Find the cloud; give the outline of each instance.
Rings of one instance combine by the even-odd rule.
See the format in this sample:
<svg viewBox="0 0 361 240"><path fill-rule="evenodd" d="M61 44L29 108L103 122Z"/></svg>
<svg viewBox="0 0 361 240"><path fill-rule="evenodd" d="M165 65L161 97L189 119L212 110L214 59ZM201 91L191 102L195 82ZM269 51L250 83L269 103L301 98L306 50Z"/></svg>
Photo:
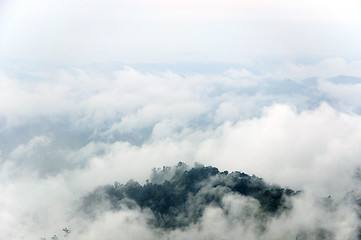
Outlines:
<svg viewBox="0 0 361 240"><path fill-rule="evenodd" d="M361 140L360 135L360 119L358 115L350 115L338 112L325 103L313 111L303 111L298 113L287 105L274 105L266 109L262 117L238 122L234 125L226 124L219 128L214 137L209 137L199 147L197 159L206 159L211 163L224 169L242 169L246 171L263 177L272 182L284 183L294 188L304 188L311 187L315 191L323 194L348 190L350 175L359 164L358 160L360 153L357 146Z"/></svg>
<svg viewBox="0 0 361 240"><path fill-rule="evenodd" d="M315 78L326 79L331 78L337 76L347 76L360 77L361 73L360 69L361 63L360 61L354 61L348 62L341 58L329 58L321 61L316 64L297 64L289 63L291 64L286 64L277 70L273 75L275 77L281 79L291 79L299 82L308 78Z"/></svg>
<svg viewBox="0 0 361 240"><path fill-rule="evenodd" d="M231 69L223 74L209 76L197 74L182 75L169 72L151 73L142 73L130 67L126 67L120 70L105 73L97 71L76 69L42 72L33 72L20 77L9 76L9 74L2 73L0 77L1 93L4 101L0 104L2 125L10 127L24 124L40 117L53 117L57 119L61 116L69 116L74 127L81 128L98 126L107 121L111 122L117 121L113 128L122 128L132 130L135 124L140 127L151 125L163 118L178 118L183 119L194 118L207 112L219 105L224 108L226 104L233 104L246 108L246 104L239 104L239 101L270 101L276 97L265 95L269 93L273 94L271 86L277 83L270 78L283 79L285 75L269 73L258 75L244 69ZM305 74L297 70L287 75L296 79L295 75L307 78ZM284 95L290 94L289 89L284 83L280 83L277 88L284 89ZM315 88L304 84L294 86L300 89ZM307 97L304 92L295 93ZM313 77L313 73L309 73L308 77ZM341 71L334 76L345 73Z"/></svg>
<svg viewBox="0 0 361 240"><path fill-rule="evenodd" d="M21 158L27 155L32 154L34 148L42 146L46 146L50 144L50 139L44 136L37 136L32 139L25 145L19 145L16 149L15 148L11 154L11 158Z"/></svg>
<svg viewBox="0 0 361 240"><path fill-rule="evenodd" d="M159 0L113 1L43 1L5 0L0 3L0 170L0 239L37 239L41 237L62 236L62 227L73 229L68 239L199 239L212 238L235 239L242 235L245 239L296 238L312 239L321 234L332 239L355 239L355 231L360 222L351 199L360 197L359 183L354 176L360 168L361 121L360 114L361 79L360 44L361 5L358 0L335 1L251 1ZM222 170L239 170L262 177L268 182L303 190L303 194L291 200L294 208L291 212L266 220L262 227L259 223L259 204L251 199L230 194L221 199L228 214L217 206L210 206L201 220L187 228L165 232L151 228L146 224L152 214L146 210L125 208L118 212L104 212L94 219L85 218L77 211L82 197L99 186L117 181L123 183L132 178L144 184L154 166L175 165L179 160L191 165L197 162L218 167ZM335 203L331 211L321 199L330 195Z"/></svg>
<svg viewBox="0 0 361 240"><path fill-rule="evenodd" d="M85 167L87 160L82 156L79 161L73 160L73 156L80 156L72 152L92 146L100 146L104 143L126 142L140 146L146 143L151 144L169 139L183 140L192 135L198 139L213 136L213 131L218 134L222 131L238 130L245 123L248 129L248 120L263 122L274 121L269 128L270 133L272 124L288 124L288 117L298 119L296 112L302 112L300 119L307 115L307 110L313 110L327 114L332 118L337 115L339 110L348 112L351 119L356 119L358 104L358 84L337 84L325 78L348 72L357 78L357 63L338 60L323 61L315 65L298 65L299 70L285 71L290 65L281 68L282 75L277 71L261 74L242 69L231 69L222 74L210 75L193 74L183 75L170 72L143 73L129 67L108 73L91 70L63 70L51 72L33 72L22 79L3 73L0 78L1 94L4 100L0 104L0 119L2 150L3 158L16 158L17 150L31 144L32 139L42 136L50 141L30 157L37 160L22 161L29 163L33 162L52 164L58 166L56 172L74 167ZM325 72L324 62L341 63L343 71ZM272 106L269 111L262 113L262 108ZM323 118L320 114L313 114L315 118ZM306 80L315 76L315 81ZM318 108L322 102L328 102ZM308 68L313 70L306 74ZM312 123L307 128L312 129ZM283 80L287 76L291 79ZM293 136L297 140L296 132ZM290 110L285 105L291 106ZM18 138L13 138L14 133ZM326 120L322 120L326 126Z"/></svg>
<svg viewBox="0 0 361 240"><path fill-rule="evenodd" d="M294 202L296 207L292 214L267 223L269 236L293 233L293 228L317 231L309 223L318 222L327 229L340 230L334 237L341 239L339 234L352 235L357 224L352 206L347 202L334 213L328 213L314 202L320 197L332 196L335 201L341 201L349 192L360 193L353 176L359 166L361 135L358 96L358 83L333 82L332 78L344 75L359 78L358 63L333 58L313 65L285 65L271 71L261 73L245 69L232 68L220 74L180 74L168 71L160 72L144 72L128 67L108 72L83 69L67 69L54 71L34 72L15 76L5 71L0 77L0 94L3 98L0 104L1 147L0 174L1 209L6 209L0 215L0 238L22 239L20 236L38 238L45 236L60 235L62 227L68 227L73 230L71 234L78 239L84 238L97 239L104 237L106 232L109 239L131 237L125 233L135 230L143 234L135 237L186 239L192 237L201 238L212 234L229 238L242 234L250 239L255 238L253 229L257 228L252 218L246 223L247 229L237 224L237 215L227 216L215 207L207 209L203 220L185 231L176 230L165 234L150 229L145 223L150 216L147 212L126 210L116 213L107 212L97 220L85 220L75 212L81 198L98 186L118 181L124 183L130 179L145 182L154 167L171 166L182 160L190 165L196 162L213 165L223 170L239 170L262 177L269 182L303 190L316 196L307 195ZM242 215L248 207L252 213L257 203L235 196L228 196L222 201L234 212ZM302 208L306 208L315 215L306 216L302 215ZM333 64L341 67L327 70ZM287 222L293 222L292 226L287 227Z"/></svg>
<svg viewBox="0 0 361 240"><path fill-rule="evenodd" d="M102 73L82 70L70 71L62 71L43 73L35 73L27 77L36 78L30 82L9 77L3 73L0 79L2 96L4 100L0 106L3 128L25 124L41 117L59 119L59 116L68 116L75 128L98 127L107 122L115 122L113 128L124 131L130 131L136 128L143 128L151 125L165 118L188 120L208 112L213 105L231 96L227 96L237 90L247 89L250 83L254 86L258 84L254 77L240 74L232 76L214 76L210 79L203 75L193 75L183 76L169 72L150 74L141 73L131 68L127 67L121 70L106 75Z"/></svg>
<svg viewBox="0 0 361 240"><path fill-rule="evenodd" d="M338 104L340 108L347 110L345 111L356 112L360 112L361 107L360 102L361 85L360 83L352 84L342 84L342 77L339 79L341 80L341 84L336 84L329 81L320 81L319 85L321 90L326 94ZM347 79L346 77L343 78Z"/></svg>

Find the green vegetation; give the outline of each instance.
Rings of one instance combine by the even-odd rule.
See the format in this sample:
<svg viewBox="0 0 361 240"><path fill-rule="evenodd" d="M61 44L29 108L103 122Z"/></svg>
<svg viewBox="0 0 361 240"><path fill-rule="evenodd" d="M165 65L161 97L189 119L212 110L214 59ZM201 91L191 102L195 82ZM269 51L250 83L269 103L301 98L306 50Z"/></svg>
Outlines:
<svg viewBox="0 0 361 240"><path fill-rule="evenodd" d="M100 204L105 202L109 204L108 209L115 211L125 207L131 208L150 209L154 216L149 222L156 227L167 229L173 229L179 227L185 227L192 223L195 223L202 215L206 206L215 205L223 209L222 202L222 198L227 194L237 194L255 199L259 202L261 210L264 214L274 215L283 210L289 209L291 206L287 203L286 198L297 194L294 190L282 188L278 186L266 184L262 179L255 176L250 176L242 172L220 172L217 168L209 166L207 167L199 165L189 169L185 164L180 162L175 168L165 167L161 169L153 169L151 177L143 186L132 179L125 184L121 184L117 183L100 187L95 191L84 198L82 210L91 215L95 215L94 211Z"/></svg>

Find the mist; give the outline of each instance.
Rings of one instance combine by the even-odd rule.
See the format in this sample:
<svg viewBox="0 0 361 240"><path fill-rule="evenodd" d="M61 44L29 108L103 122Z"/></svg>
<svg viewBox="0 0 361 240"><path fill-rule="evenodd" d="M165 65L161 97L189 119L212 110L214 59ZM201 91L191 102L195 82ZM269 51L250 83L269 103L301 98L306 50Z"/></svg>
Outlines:
<svg viewBox="0 0 361 240"><path fill-rule="evenodd" d="M3 74L1 80L1 92L6 101L2 102L1 153L1 205L3 210L1 216L1 239L38 239L42 237L49 239L54 235L60 238L65 234L61 230L66 227L72 231L66 238L73 239L169 239L203 238L208 239L233 239L240 235L244 239L292 239L299 238L310 239L322 236L326 239L355 239L360 222L358 206L354 201L360 197L360 180L357 176L360 167L361 119L358 113L358 101L351 105L348 99L340 98L349 89L356 91L359 83L339 83L331 78L316 77L312 80L281 80L269 73L260 75L247 70L232 70L216 75L182 75L170 72L146 73L128 67L109 73L82 70L57 72L35 75L32 83ZM183 228L163 231L147 224L154 216L148 208L123 208L118 211L108 211L106 202L96 208L97 218L87 218L78 209L83 198L98 187L116 182L126 184L131 178L143 185L150 178L152 169L164 166L174 166L180 161L192 166L196 163L217 167L222 171L240 171L263 178L267 183L289 188L303 193L290 199L293 206L289 212L280 214L262 223L266 230L260 235L259 202L255 199L232 193L221 195L222 208L212 205L205 207L204 213L198 221ZM331 211L319 203L330 195L337 206ZM327 229L320 233L318 228Z"/></svg>
<svg viewBox="0 0 361 240"><path fill-rule="evenodd" d="M176 239L361 239L361 191L361 50L360 43L361 6L358 1L310 1L294 2L276 1L271 4L266 1L159 1L56 1L51 3L41 0L30 3L22 0L5 1L0 4L0 239ZM202 169L218 169L210 175L194 174L194 187L187 186L188 176ZM153 203L158 198L167 202L165 212L159 212ZM252 194L233 187L245 181ZM171 193L174 200L168 203L165 199ZM135 190L133 195L126 191L131 185ZM271 211L269 205L278 206Z"/></svg>

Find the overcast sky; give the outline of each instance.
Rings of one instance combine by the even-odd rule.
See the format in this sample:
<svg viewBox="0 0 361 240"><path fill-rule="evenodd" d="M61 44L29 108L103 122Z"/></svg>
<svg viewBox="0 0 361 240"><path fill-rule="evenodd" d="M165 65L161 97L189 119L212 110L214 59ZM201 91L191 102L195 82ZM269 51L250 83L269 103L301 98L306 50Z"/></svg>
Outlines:
<svg viewBox="0 0 361 240"><path fill-rule="evenodd" d="M0 60L2 64L20 64L42 66L69 66L118 61L125 64L138 63L207 63L252 64L267 61L277 62L300 61L318 61L328 58L341 57L347 60L358 60L361 53L360 40L361 4L358 0L332 1L321 0L289 1L277 0L272 2L264 0L251 1L247 0L205 1L201 0L193 1L183 0L165 1L161 0L117 1L108 0L102 1L47 1L39 0L33 1L17 0L11 1L3 0L0 6Z"/></svg>
<svg viewBox="0 0 361 240"><path fill-rule="evenodd" d="M306 191L311 196L331 196L340 201L351 192L360 193L360 182L355 181L361 157L361 2L357 0L306 0L302 1L232 0L217 1L209 0L150 0L90 1L74 0L50 1L1 0L0 5L0 196L0 239L38 239L43 236L51 236L66 225L73 229L78 239L104 239L101 232L109 233L107 239L130 239L132 229L151 234L142 223L119 228L119 222L138 218L144 213L132 212L104 216L104 221L84 222L74 213L76 204L82 196L102 184L127 181L132 178L144 183L153 168L183 161L191 165L197 162L231 171L239 170L262 177L268 182ZM318 222L321 214L315 210L310 197L299 201L292 219L278 219L276 223L286 227L289 220L299 224ZM336 221L323 223L338 229L344 229L350 237L358 220L342 215L334 216ZM188 229L184 236L177 232L169 233L175 239L186 239L190 236L204 236L196 229ZM210 209L204 224L210 228L218 211ZM301 207L315 214L310 222ZM352 207L348 205L343 212L348 213ZM244 202L230 197L227 201ZM269 228L279 232L279 227ZM240 234L236 228L232 234ZM139 236L132 239L146 239ZM224 234L224 230L214 234Z"/></svg>

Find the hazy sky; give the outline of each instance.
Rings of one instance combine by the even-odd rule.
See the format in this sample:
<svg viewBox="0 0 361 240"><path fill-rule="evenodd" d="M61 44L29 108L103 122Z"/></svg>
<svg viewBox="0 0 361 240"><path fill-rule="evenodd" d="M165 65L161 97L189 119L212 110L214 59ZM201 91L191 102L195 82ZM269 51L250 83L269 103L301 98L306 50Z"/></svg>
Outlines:
<svg viewBox="0 0 361 240"><path fill-rule="evenodd" d="M340 201L351 193L360 194L360 184L354 177L361 163L361 2L357 0L252 1L154 0L87 1L77 0L48 1L2 0L0 4L0 196L0 239L37 239L51 236L64 227L72 228L77 239L145 239L154 237L143 221L143 212L132 211L115 214L107 213L99 220L87 222L75 213L75 207L81 197L99 185L133 179L144 182L154 168L183 161L191 165L197 162L218 167L222 170L238 170L264 178L268 182L306 191L308 197L297 200L295 213L289 218L276 219L269 231L280 231L280 226L285 232L293 230L286 223L291 222L298 226L307 226L320 221L323 212L313 205L313 196L331 196ZM339 230L338 237L351 236L359 223L350 212L353 206L345 204L345 208L321 223ZM216 223L217 209L209 209L203 223L205 229L215 229L215 235L224 233L223 222ZM168 234L175 239L202 238L204 232L194 227L182 233L176 231ZM233 203L245 203L231 195L226 201ZM232 228L229 238L240 233L238 228ZM129 224L126 219L133 219L138 224ZM130 235L135 231L141 231L139 236ZM313 212L309 217L304 212Z"/></svg>
<svg viewBox="0 0 361 240"><path fill-rule="evenodd" d="M69 66L118 61L125 64L138 63L208 63L253 64L265 61L277 62L302 61L318 61L328 58L340 57L349 60L358 60L361 53L361 34L359 30L361 25L361 2L356 0L334 1L319 0L291 1L276 0L271 2L265 0L247 1L228 0L224 1L183 0L165 1L161 0L133 1L114 1L110 0L100 1L27 1L17 0L11 1L3 0L1 5L0 30L0 62L5 65L9 63L40 66Z"/></svg>

